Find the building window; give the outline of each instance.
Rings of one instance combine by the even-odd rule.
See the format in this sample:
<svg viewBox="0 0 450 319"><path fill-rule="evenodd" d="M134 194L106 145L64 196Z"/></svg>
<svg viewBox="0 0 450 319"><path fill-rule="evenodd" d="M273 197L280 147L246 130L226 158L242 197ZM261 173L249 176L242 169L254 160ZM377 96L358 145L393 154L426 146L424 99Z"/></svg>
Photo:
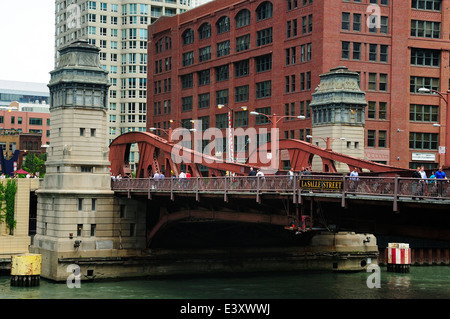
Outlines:
<svg viewBox="0 0 450 319"><path fill-rule="evenodd" d="M380 62L388 63L388 46L386 45L380 45Z"/></svg>
<svg viewBox="0 0 450 319"><path fill-rule="evenodd" d="M236 28L240 28L246 26L250 24L250 11L246 9L242 9L244 10L239 11L235 18L236 22Z"/></svg>
<svg viewBox="0 0 450 319"><path fill-rule="evenodd" d="M382 16L381 15L380 26L380 33L383 34L388 34L388 17Z"/></svg>
<svg viewBox="0 0 450 319"><path fill-rule="evenodd" d="M209 108L210 104L210 93L206 93L204 94L200 94L198 97L198 108L200 109Z"/></svg>
<svg viewBox="0 0 450 319"><path fill-rule="evenodd" d="M246 50L248 50L250 47L250 34L249 34L236 38L236 52L240 52Z"/></svg>
<svg viewBox="0 0 450 319"><path fill-rule="evenodd" d="M187 29L182 35L182 41L183 45L185 45L190 44L194 42L194 31L191 29Z"/></svg>
<svg viewBox="0 0 450 319"><path fill-rule="evenodd" d="M230 41L228 40L226 41L224 41L217 44L217 57L225 56L226 55L230 54Z"/></svg>
<svg viewBox="0 0 450 319"><path fill-rule="evenodd" d="M223 105L227 105L228 103L228 89L223 89L225 90L216 91L216 105L222 104Z"/></svg>
<svg viewBox="0 0 450 319"><path fill-rule="evenodd" d="M259 125L260 124L267 124L270 122L268 118L265 116L261 115L257 115L255 118L255 124ZM271 115L271 107L265 107L263 108L259 108L255 109L255 111L262 114Z"/></svg>
<svg viewBox="0 0 450 319"><path fill-rule="evenodd" d="M29 125L37 125L42 126L43 121L42 118L29 118Z"/></svg>
<svg viewBox="0 0 450 319"><path fill-rule="evenodd" d="M361 30L361 14L358 14L354 13L353 16L353 31L358 32L362 31Z"/></svg>
<svg viewBox="0 0 450 319"><path fill-rule="evenodd" d="M296 62L296 47L291 47L293 48L289 48L285 49L286 65L295 64Z"/></svg>
<svg viewBox="0 0 450 319"><path fill-rule="evenodd" d="M417 20L411 20L411 36L414 37L435 38L439 39L440 37L440 31L441 27L440 22L427 21Z"/></svg>
<svg viewBox="0 0 450 319"><path fill-rule="evenodd" d="M432 133L410 132L409 137L409 148L412 149L438 150L438 134Z"/></svg>
<svg viewBox="0 0 450 319"><path fill-rule="evenodd" d="M228 114L226 113L222 114L218 114L216 115L215 124L216 128L221 129L227 128L228 126Z"/></svg>
<svg viewBox="0 0 450 319"><path fill-rule="evenodd" d="M206 46L208 47L200 48L199 51L199 62L202 62L207 61L211 59L211 46Z"/></svg>
<svg viewBox="0 0 450 319"><path fill-rule="evenodd" d="M271 80L267 81L256 83L256 98L263 98L270 97L271 95Z"/></svg>
<svg viewBox="0 0 450 319"><path fill-rule="evenodd" d="M387 84L388 79L388 75L386 74L380 74L379 77L379 90L382 91L387 91L388 83Z"/></svg>
<svg viewBox="0 0 450 319"><path fill-rule="evenodd" d="M248 126L248 111L239 111L234 113L234 126L237 127L243 127Z"/></svg>
<svg viewBox="0 0 450 319"><path fill-rule="evenodd" d="M82 236L83 228L83 224L77 224L77 237L81 237Z"/></svg>
<svg viewBox="0 0 450 319"><path fill-rule="evenodd" d="M377 87L377 74L375 73L369 73L368 85L368 89L372 91L375 91Z"/></svg>
<svg viewBox="0 0 450 319"><path fill-rule="evenodd" d="M267 54L267 55L260 56L255 58L256 62L256 71L257 73L260 72L268 71L272 69L272 56L271 54Z"/></svg>
<svg viewBox="0 0 450 319"><path fill-rule="evenodd" d="M441 11L441 1L443 0L412 0L412 8L415 9L422 10L426 10Z"/></svg>
<svg viewBox="0 0 450 319"><path fill-rule="evenodd" d="M258 31L257 30L256 45L259 46L260 46L272 43L272 27L271 27Z"/></svg>
<svg viewBox="0 0 450 319"><path fill-rule="evenodd" d="M209 129L209 116L205 116L203 117L199 117L198 120L200 124L201 122L201 130L203 131L207 131L205 130ZM204 149L204 148L205 147L201 148Z"/></svg>
<svg viewBox="0 0 450 319"><path fill-rule="evenodd" d="M271 18L273 14L273 6L271 2L267 1L259 5L257 9L256 8L257 21L260 21L266 19Z"/></svg>
<svg viewBox="0 0 450 319"><path fill-rule="evenodd" d="M438 78L412 76L410 78L410 92L413 93L418 93L419 88L426 88L434 90L439 91L439 78Z"/></svg>
<svg viewBox="0 0 450 319"><path fill-rule="evenodd" d="M342 18L341 29L345 31L349 31L350 29L350 13L344 12L342 14Z"/></svg>
<svg viewBox="0 0 450 319"><path fill-rule="evenodd" d="M182 89L192 88L193 86L193 75L191 72L190 74L184 75L181 76L181 79Z"/></svg>
<svg viewBox="0 0 450 319"><path fill-rule="evenodd" d="M193 97L191 96L187 96L189 97L183 97L181 102L181 110L182 112L187 111L191 111L193 106Z"/></svg>
<svg viewBox="0 0 450 319"><path fill-rule="evenodd" d="M377 49L378 45L376 44L370 44L369 47L369 61L374 62L378 61L377 60Z"/></svg>
<svg viewBox="0 0 450 319"><path fill-rule="evenodd" d="M341 58L344 59L349 59L350 55L350 42L346 41L342 41L342 49Z"/></svg>
<svg viewBox="0 0 450 319"><path fill-rule="evenodd" d="M368 103L367 118L370 119L376 119L376 102L372 101L369 101Z"/></svg>
<svg viewBox="0 0 450 319"><path fill-rule="evenodd" d="M368 130L367 133L367 147L375 147L376 137L376 131L374 130Z"/></svg>
<svg viewBox="0 0 450 319"><path fill-rule="evenodd" d="M378 118L381 120L387 120L387 102L380 102L378 103L379 107L378 114Z"/></svg>
<svg viewBox="0 0 450 319"><path fill-rule="evenodd" d="M439 118L439 106L429 105L425 105L411 104L410 107L410 121L427 122L438 122Z"/></svg>
<svg viewBox="0 0 450 319"><path fill-rule="evenodd" d="M221 34L230 31L230 21L229 17L228 17L224 16L226 17L221 17L216 24L217 32L217 34Z"/></svg>
<svg viewBox="0 0 450 319"><path fill-rule="evenodd" d="M199 33L199 38L200 40L208 38L212 37L211 36L211 25L209 23L205 23L201 25L198 31Z"/></svg>
<svg viewBox="0 0 450 319"><path fill-rule="evenodd" d="M441 55L439 50L423 49L415 48L411 48L411 65L423 66L434 67L439 67L440 63L440 55Z"/></svg>
<svg viewBox="0 0 450 319"><path fill-rule="evenodd" d="M205 70L198 72L198 84L199 86L206 85L210 83L210 70L208 69L209 70Z"/></svg>
<svg viewBox="0 0 450 319"><path fill-rule="evenodd" d="M96 224L91 224L91 227L90 236L93 237L96 235Z"/></svg>
<svg viewBox="0 0 450 319"><path fill-rule="evenodd" d="M188 66L193 64L194 62L194 52L192 51L184 53L183 52L182 59L182 66Z"/></svg>
<svg viewBox="0 0 450 319"><path fill-rule="evenodd" d="M241 61L235 62L234 66L235 70L235 76L237 77L248 76L249 74L249 60L243 60Z"/></svg>
<svg viewBox="0 0 450 319"><path fill-rule="evenodd" d="M382 130L381 132L381 129L378 133L378 147L381 148L386 148L387 146L387 131Z"/></svg>
<svg viewBox="0 0 450 319"><path fill-rule="evenodd" d="M227 80L229 79L229 67L228 65L224 65L215 68L216 76L216 80L217 82Z"/></svg>
<svg viewBox="0 0 450 319"><path fill-rule="evenodd" d="M354 42L353 45L353 59L356 60L360 60L361 58L361 43L358 42Z"/></svg>
<svg viewBox="0 0 450 319"><path fill-rule="evenodd" d="M235 102L241 102L248 101L249 99L249 85L243 85L245 86L240 86L235 88Z"/></svg>

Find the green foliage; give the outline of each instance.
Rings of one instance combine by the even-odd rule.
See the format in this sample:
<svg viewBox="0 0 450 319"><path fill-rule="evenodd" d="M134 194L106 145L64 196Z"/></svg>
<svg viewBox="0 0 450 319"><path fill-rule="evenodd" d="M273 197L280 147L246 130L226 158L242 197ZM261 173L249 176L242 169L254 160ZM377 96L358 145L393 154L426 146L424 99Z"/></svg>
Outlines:
<svg viewBox="0 0 450 319"><path fill-rule="evenodd" d="M17 185L15 180L13 179L8 179L7 184L5 190L5 198L6 206L5 221L9 230L10 230L10 234L12 234L12 232L16 225L16 222L14 218L15 206L15 197L17 190Z"/></svg>
<svg viewBox="0 0 450 319"><path fill-rule="evenodd" d="M43 178L45 174L46 170L45 163L47 155L47 153L43 153L38 156L37 156L33 153L31 153L26 156L21 168L26 171L35 175L39 175L40 178Z"/></svg>
<svg viewBox="0 0 450 319"><path fill-rule="evenodd" d="M14 219L15 209L15 196L17 191L17 187L15 179L8 179L5 187L4 183L0 183L0 222L6 222L6 225L9 230L10 234L12 234L13 230L16 226L16 220ZM2 206L5 201L5 207Z"/></svg>

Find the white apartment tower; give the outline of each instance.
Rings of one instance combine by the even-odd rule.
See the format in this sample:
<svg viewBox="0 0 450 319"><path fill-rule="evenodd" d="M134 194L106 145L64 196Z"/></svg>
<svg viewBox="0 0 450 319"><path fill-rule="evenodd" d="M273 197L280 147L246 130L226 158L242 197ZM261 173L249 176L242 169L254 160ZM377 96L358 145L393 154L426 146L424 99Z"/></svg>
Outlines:
<svg viewBox="0 0 450 319"><path fill-rule="evenodd" d="M109 81L110 85L108 103L108 129L107 134L109 143L120 135L130 131L145 131L147 107L146 103L147 87L147 26L163 15L172 16L192 8L192 0L112 0L90 1L84 0L55 0L55 68L59 62L59 50L76 40L83 39L100 48L100 62L104 70L109 72ZM132 147L130 154L130 166L133 171L138 158L138 147Z"/></svg>

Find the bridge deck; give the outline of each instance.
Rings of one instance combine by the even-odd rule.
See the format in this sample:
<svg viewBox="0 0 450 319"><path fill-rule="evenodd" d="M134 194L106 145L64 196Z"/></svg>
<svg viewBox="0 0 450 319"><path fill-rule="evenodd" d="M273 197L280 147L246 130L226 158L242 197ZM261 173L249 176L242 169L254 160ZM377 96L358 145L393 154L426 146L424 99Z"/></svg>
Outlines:
<svg viewBox="0 0 450 319"><path fill-rule="evenodd" d="M387 177L367 177L361 176L357 178L341 175L304 175L302 176L267 176L251 177L247 176L231 177L198 177L187 179L170 178L160 179L147 178L141 179L124 179L112 181L112 188L117 194L124 193L129 197L133 194L146 194L150 200L153 194L167 195L174 199L174 195L195 196L199 201L201 196L220 196L227 202L230 195L244 198L253 197L259 202L262 196L278 196L283 197L288 196L292 197L294 203L301 203L303 197L317 197L341 200L344 208L347 199L356 199L368 201L391 201L395 212L399 202L415 202L421 198L424 203L444 205L450 204L450 185L447 180L437 180L431 179L421 180L413 178Z"/></svg>

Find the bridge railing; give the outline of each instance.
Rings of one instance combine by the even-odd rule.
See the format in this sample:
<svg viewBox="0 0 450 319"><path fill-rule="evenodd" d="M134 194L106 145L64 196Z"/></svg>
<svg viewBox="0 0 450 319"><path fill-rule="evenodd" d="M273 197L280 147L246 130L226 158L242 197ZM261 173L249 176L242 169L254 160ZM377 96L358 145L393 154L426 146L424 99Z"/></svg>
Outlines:
<svg viewBox="0 0 450 319"><path fill-rule="evenodd" d="M231 193L262 193L271 192L299 194L304 193L340 193L344 196L349 195L383 196L399 198L403 197L418 198L443 198L450 199L450 183L446 180L388 177L375 177L365 176L353 177L345 175L306 175L300 176L272 175L270 176L232 176L222 177L176 178L155 179L151 178L141 179L124 179L112 181L112 189L116 191L139 192L176 192L191 192L202 193L206 192Z"/></svg>

